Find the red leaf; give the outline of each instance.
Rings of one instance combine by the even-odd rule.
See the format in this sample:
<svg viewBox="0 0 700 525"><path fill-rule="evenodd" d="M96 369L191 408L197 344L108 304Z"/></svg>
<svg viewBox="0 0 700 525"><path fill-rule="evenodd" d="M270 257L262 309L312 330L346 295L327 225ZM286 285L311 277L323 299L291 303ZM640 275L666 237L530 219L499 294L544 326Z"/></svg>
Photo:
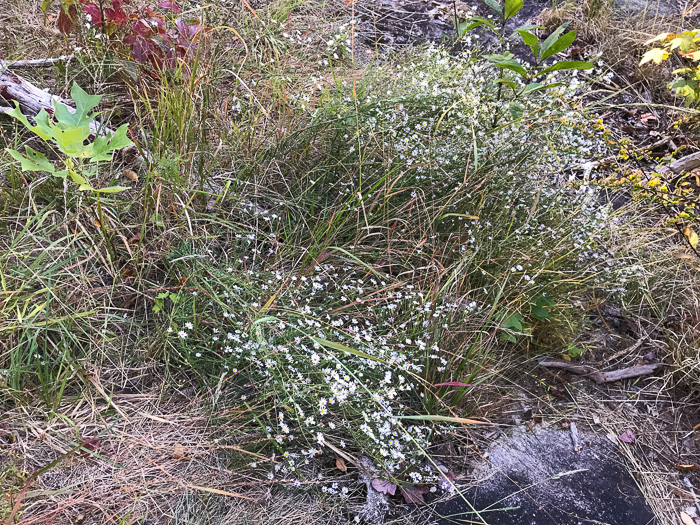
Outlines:
<svg viewBox="0 0 700 525"><path fill-rule="evenodd" d="M102 26L102 17L100 9L96 4L92 3L87 3L83 5L83 12L87 20L94 25L99 28Z"/></svg>
<svg viewBox="0 0 700 525"><path fill-rule="evenodd" d="M87 450L82 450L82 455L85 456L91 455L86 451L94 452L98 449L101 443L101 439L97 438L90 438L83 440L82 447Z"/></svg>
<svg viewBox="0 0 700 525"><path fill-rule="evenodd" d="M619 437L620 441L627 443L631 443L635 441L636 437L634 433L631 429L626 429Z"/></svg>
<svg viewBox="0 0 700 525"><path fill-rule="evenodd" d="M105 9L105 19L109 22L117 26L121 26L126 24L129 19L127 14L121 7L119 3L114 3L115 7L111 8ZM119 7L115 6L119 5Z"/></svg>
<svg viewBox="0 0 700 525"><path fill-rule="evenodd" d="M413 485L406 485L400 487L402 495L407 503L419 505L424 505L425 503L423 496L429 492L429 488L425 486Z"/></svg>
<svg viewBox="0 0 700 525"><path fill-rule="evenodd" d="M62 7L57 21L57 26L59 30L62 34L71 34L77 14L77 8L75 4L68 6L67 11Z"/></svg>
<svg viewBox="0 0 700 525"><path fill-rule="evenodd" d="M381 479L373 479L371 483L373 488L379 492L386 494L395 495L397 485L389 481Z"/></svg>
<svg viewBox="0 0 700 525"><path fill-rule="evenodd" d="M180 9L174 1L166 0L159 2L158 7L166 9L169 9L176 13L180 13Z"/></svg>

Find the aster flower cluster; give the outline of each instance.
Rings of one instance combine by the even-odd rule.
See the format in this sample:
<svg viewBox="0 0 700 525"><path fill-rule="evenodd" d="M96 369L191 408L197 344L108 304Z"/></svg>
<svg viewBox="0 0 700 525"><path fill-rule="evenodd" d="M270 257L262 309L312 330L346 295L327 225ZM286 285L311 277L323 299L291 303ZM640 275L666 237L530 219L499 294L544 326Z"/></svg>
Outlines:
<svg viewBox="0 0 700 525"><path fill-rule="evenodd" d="M389 476L398 476L409 468L423 465L423 452L443 430L437 426L403 422L402 416L420 411L427 384L420 378L427 361L445 362L439 335L444 326L461 322L467 316L477 314L476 303L466 305L448 301L431 302L411 284L399 283L347 266L325 264L306 272L293 273L277 270L209 269L210 279L217 283L216 290L201 291L178 303L177 317L191 311L190 320L177 322L174 315L169 343L192 368L215 367L228 377L242 403L248 406L264 405L265 416L256 418L266 438L278 449L282 459L268 475L272 476L308 475L309 469L303 470L327 443L343 448L348 440L373 457ZM438 477L424 473L420 482L436 481Z"/></svg>

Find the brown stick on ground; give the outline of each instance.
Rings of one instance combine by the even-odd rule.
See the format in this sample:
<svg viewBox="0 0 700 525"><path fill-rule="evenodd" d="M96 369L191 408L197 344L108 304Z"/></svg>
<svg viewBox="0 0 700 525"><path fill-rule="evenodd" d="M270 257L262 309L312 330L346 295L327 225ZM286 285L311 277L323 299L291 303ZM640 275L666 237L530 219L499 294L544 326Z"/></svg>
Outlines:
<svg viewBox="0 0 700 525"><path fill-rule="evenodd" d="M559 360L546 360L539 363L541 366L549 368L558 368L566 370L575 374L583 376L593 380L598 384L602 384L649 374L662 367L662 363L634 366L614 371L604 372L598 370L591 366L572 363L567 361Z"/></svg>

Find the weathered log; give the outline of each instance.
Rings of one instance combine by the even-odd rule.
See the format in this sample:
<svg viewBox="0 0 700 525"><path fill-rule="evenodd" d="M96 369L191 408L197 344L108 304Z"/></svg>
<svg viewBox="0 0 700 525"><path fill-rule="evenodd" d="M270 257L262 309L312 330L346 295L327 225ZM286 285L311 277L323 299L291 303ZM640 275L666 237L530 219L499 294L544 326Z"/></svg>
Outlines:
<svg viewBox="0 0 700 525"><path fill-rule="evenodd" d="M700 152L696 152L676 160L669 165L661 169L660 171L670 171L677 175L684 172L689 172L696 168L700 167Z"/></svg>
<svg viewBox="0 0 700 525"><path fill-rule="evenodd" d="M44 67L54 65L60 62L67 62L75 57L75 53L68 55L63 55L56 57L51 57L40 59L17 60L13 61L5 60L0 60L0 70L4 69L15 68L40 67ZM76 48L75 52L79 52L83 48Z"/></svg>
<svg viewBox="0 0 700 525"><path fill-rule="evenodd" d="M652 373L664 365L661 363L634 366L614 371L602 372L591 366L578 364L562 360L548 360L540 362L540 366L551 368L559 368L593 380L598 384L608 383L624 379L633 378Z"/></svg>

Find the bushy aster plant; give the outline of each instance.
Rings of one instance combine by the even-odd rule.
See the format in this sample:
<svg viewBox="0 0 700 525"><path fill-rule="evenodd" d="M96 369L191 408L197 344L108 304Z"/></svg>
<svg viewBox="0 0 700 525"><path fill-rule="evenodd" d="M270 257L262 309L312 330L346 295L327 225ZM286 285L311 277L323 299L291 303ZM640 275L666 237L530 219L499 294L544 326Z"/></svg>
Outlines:
<svg viewBox="0 0 700 525"><path fill-rule="evenodd" d="M238 236L239 242L181 271L190 277L172 310L168 345L188 365L226 384L251 413L251 420L283 459L267 472L273 479L295 475L310 480L312 459L322 450L362 450L393 482L437 487L441 477L426 452L464 414L460 399L487 377L483 362L494 346L528 341L536 331L553 325L555 317L570 315L584 290L615 288L615 279L630 265L608 251L609 229L618 219L587 184L571 183L565 169L569 163L604 152L594 124L576 108L576 83L535 94L522 101L524 116L510 121L507 102L495 97L494 66L476 61L470 53L454 56L434 49L399 65L379 69L362 84L324 86L324 92L296 98L299 110L308 114L309 125L275 148L275 158L287 154L286 189L270 179L266 195L252 195L250 204L234 210L252 231ZM425 416L447 418L439 424ZM297 155L310 149L319 155Z"/></svg>

